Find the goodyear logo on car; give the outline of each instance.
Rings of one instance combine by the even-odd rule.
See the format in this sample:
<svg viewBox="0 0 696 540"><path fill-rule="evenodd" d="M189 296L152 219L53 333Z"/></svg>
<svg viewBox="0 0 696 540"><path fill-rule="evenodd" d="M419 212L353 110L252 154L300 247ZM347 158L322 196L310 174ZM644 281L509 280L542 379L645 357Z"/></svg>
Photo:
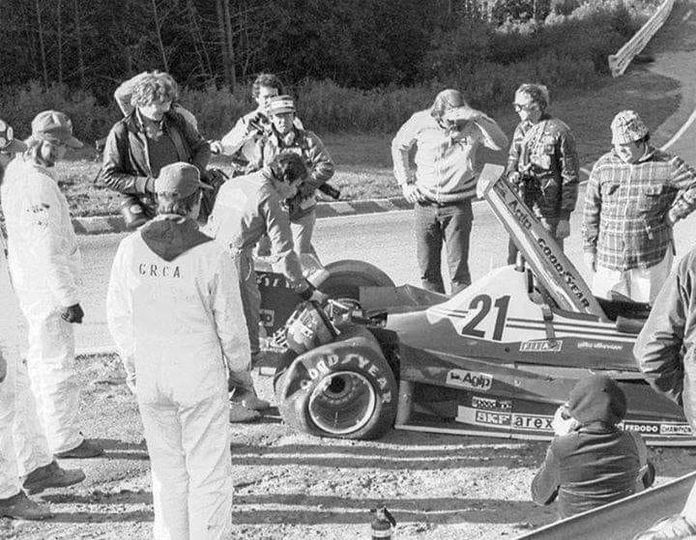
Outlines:
<svg viewBox="0 0 696 540"><path fill-rule="evenodd" d="M490 375L485 373L456 369L452 369L447 373L446 384L472 390L487 391L492 387L493 381L493 377Z"/></svg>

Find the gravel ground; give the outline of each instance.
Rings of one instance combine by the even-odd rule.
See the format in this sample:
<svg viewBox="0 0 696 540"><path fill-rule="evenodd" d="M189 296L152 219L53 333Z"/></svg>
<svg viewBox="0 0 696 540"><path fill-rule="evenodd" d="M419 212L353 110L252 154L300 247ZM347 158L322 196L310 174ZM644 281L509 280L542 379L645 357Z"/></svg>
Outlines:
<svg viewBox="0 0 696 540"><path fill-rule="evenodd" d="M393 431L379 441L342 441L315 438L292 432L272 414L256 424L234 426L232 455L236 494L233 512L234 530L232 539L327 539L370 538L370 509L384 504L395 514L399 539L484 539L513 538L556 519L554 507L537 507L529 501L529 486L547 446L542 443ZM149 539L153 516L148 461L135 401L126 388L118 359L110 356L79 358L80 380L84 389L81 413L85 433L100 440L108 450L105 458L81 461L63 460L65 467L83 466L89 478L82 485L68 489L47 491L40 497L51 505L58 516L49 522L37 523L0 520L0 537L32 540L88 538ZM696 467L696 452L682 449L650 450L658 470L658 484L685 474ZM259 377L261 392L270 398L270 377Z"/></svg>

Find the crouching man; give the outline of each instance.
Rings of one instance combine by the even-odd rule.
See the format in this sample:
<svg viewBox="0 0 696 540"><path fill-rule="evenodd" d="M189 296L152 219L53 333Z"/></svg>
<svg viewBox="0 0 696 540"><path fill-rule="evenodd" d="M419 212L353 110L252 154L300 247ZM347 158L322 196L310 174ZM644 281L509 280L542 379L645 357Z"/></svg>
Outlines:
<svg viewBox="0 0 696 540"><path fill-rule="evenodd" d="M279 153L268 165L254 173L236 178L233 182L228 182L222 186L206 228L206 233L214 237L228 249L239 266L240 285L252 357L259 355L260 296L253 264L253 249L263 236L267 235L270 241L272 256L281 267L281 271L302 298L321 300L323 296L303 277L299 257L293 247L293 239L288 212L281 207L281 201L294 196L299 185L308 173L301 157L293 152ZM232 398L230 421L252 421L260 416L257 411L267 409L270 405L257 397L249 370L240 371L231 366L229 375Z"/></svg>
<svg viewBox="0 0 696 540"><path fill-rule="evenodd" d="M192 165L180 162L162 167L154 186L157 199L157 217L120 243L112 268L107 299L107 318L110 330L125 366L130 386L136 393L151 461L155 518L154 538L228 538L231 526L232 478L225 361L239 372L248 369L250 354L239 291L239 277L227 254L210 238L199 231L196 221L204 184L200 181L198 169Z"/></svg>
<svg viewBox="0 0 696 540"><path fill-rule="evenodd" d="M643 441L637 433L623 430L616 425L624 418L626 411L626 398L619 386L609 377L602 375L593 375L580 380L571 391L568 403L559 408L553 422L555 436L548 449L544 463L532 482L532 499L538 505L548 505L558 498L560 518L566 518L623 498L652 485L655 474L654 466L647 461L647 450Z"/></svg>

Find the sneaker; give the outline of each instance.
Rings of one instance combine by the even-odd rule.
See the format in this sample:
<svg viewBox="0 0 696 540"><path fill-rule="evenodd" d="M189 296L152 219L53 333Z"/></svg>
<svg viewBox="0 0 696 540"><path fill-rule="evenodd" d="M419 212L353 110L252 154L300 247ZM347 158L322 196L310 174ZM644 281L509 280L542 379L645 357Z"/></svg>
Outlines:
<svg viewBox="0 0 696 540"><path fill-rule="evenodd" d="M259 398L254 390L250 390L237 387L232 392L230 399L231 402L242 404L245 407L257 411L263 411L269 409L271 406L269 402Z"/></svg>
<svg viewBox="0 0 696 540"><path fill-rule="evenodd" d="M23 478L22 486L25 492L30 495L40 493L48 488L54 488L65 487L79 483L85 480L85 473L80 469L62 469L55 460L49 464L36 469Z"/></svg>
<svg viewBox="0 0 696 540"><path fill-rule="evenodd" d="M676 515L664 518L658 521L648 530L635 536L633 540L668 540L693 538L696 533L696 526L689 521L682 515Z"/></svg>
<svg viewBox="0 0 696 540"><path fill-rule="evenodd" d="M24 492L20 491L16 496L4 499L0 499L0 518L7 518L29 520L42 520L54 517L48 506L36 502L28 498Z"/></svg>
<svg viewBox="0 0 696 540"><path fill-rule="evenodd" d="M230 415L229 419L230 423L243 423L257 421L262 415L257 411L249 408L238 402L230 402L229 405L230 411Z"/></svg>
<svg viewBox="0 0 696 540"><path fill-rule="evenodd" d="M55 453L55 456L59 458L65 458L84 459L97 457L104 454L104 449L97 443L85 439L81 444L71 450Z"/></svg>

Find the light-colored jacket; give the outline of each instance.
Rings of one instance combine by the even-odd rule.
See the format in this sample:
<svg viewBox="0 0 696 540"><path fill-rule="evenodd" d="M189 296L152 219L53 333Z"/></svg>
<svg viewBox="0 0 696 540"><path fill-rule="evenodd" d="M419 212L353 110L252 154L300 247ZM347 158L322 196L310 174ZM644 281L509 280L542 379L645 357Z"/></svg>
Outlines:
<svg viewBox="0 0 696 540"><path fill-rule="evenodd" d="M67 307L79 303L78 287L82 264L82 260L69 212L67 200L60 190L52 170L24 160L23 156L18 156L7 166L1 192L8 236L8 254L9 266L15 288L20 299L28 295L38 295L54 308Z"/></svg>
<svg viewBox="0 0 696 540"><path fill-rule="evenodd" d="M433 117L429 109L417 112L400 128L393 140L391 146L395 177L400 186L414 182L425 196L436 202L447 202L474 197L476 193L476 181L478 176L477 151L481 144L497 151L507 145L507 139L492 119L485 117L478 121L468 122L461 130L451 134ZM410 169L409 154L414 145L416 146L415 157L416 171ZM484 121L495 127L496 133L489 134L483 126Z"/></svg>

